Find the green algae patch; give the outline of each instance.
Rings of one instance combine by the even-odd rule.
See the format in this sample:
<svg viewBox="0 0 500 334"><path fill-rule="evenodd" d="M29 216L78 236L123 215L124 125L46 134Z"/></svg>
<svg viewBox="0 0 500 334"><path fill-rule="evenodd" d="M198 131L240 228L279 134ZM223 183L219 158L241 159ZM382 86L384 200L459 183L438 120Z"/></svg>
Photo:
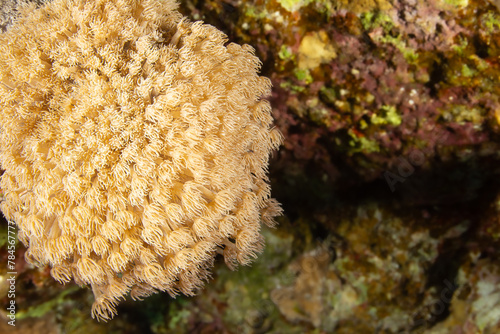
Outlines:
<svg viewBox="0 0 500 334"><path fill-rule="evenodd" d="M16 318L19 320L30 317L41 317L51 311L54 311L57 307L70 299L69 295L79 290L79 287L75 286L66 289L61 292L56 296L49 300L38 305L30 307L26 311L21 310L16 314Z"/></svg>
<svg viewBox="0 0 500 334"><path fill-rule="evenodd" d="M381 113L374 113L371 117L371 123L375 125L385 125L385 124L394 126L398 126L401 124L402 120L396 109L396 107L386 105L381 107L380 112Z"/></svg>
<svg viewBox="0 0 500 334"><path fill-rule="evenodd" d="M277 0L280 5L285 9L290 12L294 12L299 10L300 8L308 5L315 0Z"/></svg>

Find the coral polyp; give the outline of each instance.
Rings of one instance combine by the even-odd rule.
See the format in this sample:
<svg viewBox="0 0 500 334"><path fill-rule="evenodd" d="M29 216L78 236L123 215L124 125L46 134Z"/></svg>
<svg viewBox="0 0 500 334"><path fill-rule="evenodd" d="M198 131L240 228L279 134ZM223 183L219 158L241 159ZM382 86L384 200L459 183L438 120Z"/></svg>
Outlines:
<svg viewBox="0 0 500 334"><path fill-rule="evenodd" d="M193 295L209 277L215 255L220 251L228 265L247 264L263 249L264 241L260 233L261 223L273 226L275 216L281 213L280 205L272 198L266 173L269 155L283 141L280 132L271 126L270 103L264 98L270 94L271 80L258 76L260 62L249 45L226 44L227 37L214 27L185 19L176 9L178 4L172 0L111 1L55 0L38 9L24 8L19 19L0 36L0 105L2 112L0 123L0 141L1 187L5 195L1 205L2 213L19 226L19 238L28 248L25 259L36 265L50 264L52 277L61 282L73 280L82 285L91 285L95 296L92 315L101 319L109 319L116 313L115 306L129 292L136 300L161 289L174 296L180 293Z"/></svg>

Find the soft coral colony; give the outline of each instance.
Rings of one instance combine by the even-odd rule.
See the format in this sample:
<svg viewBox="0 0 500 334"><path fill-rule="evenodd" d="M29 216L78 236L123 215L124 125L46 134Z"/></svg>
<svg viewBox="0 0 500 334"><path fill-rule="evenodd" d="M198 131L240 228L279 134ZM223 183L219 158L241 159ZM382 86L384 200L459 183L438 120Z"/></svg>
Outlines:
<svg viewBox="0 0 500 334"><path fill-rule="evenodd" d="M271 126L270 103L263 98L270 93L270 80L257 75L261 63L248 45L226 44L226 35L211 26L186 20L178 11L175 0L118 0L114 1L54 0L37 9L30 7L22 8L20 17L0 38L0 164L4 172L0 184L6 195L0 207L7 219L13 220L19 225L19 238L28 248L25 259L37 265L50 264L52 277L61 282L75 280L79 285L91 285L95 298L92 315L100 319L113 318L118 301L129 293L135 300L159 290L192 295L207 279L216 254L221 252L229 266L249 263L262 249L261 221L270 226L281 212L279 204L271 198L267 169L269 154L283 142L280 132Z"/></svg>

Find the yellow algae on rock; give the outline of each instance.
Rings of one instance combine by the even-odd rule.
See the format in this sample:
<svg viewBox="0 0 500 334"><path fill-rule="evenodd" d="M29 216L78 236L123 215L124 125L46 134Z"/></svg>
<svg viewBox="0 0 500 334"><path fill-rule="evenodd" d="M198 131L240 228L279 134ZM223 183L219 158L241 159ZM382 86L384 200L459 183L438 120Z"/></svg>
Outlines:
<svg viewBox="0 0 500 334"><path fill-rule="evenodd" d="M336 58L337 54L325 31L319 31L306 35L301 41L298 52L299 57L299 61L298 65L299 69L313 69L317 67L322 63L326 63Z"/></svg>

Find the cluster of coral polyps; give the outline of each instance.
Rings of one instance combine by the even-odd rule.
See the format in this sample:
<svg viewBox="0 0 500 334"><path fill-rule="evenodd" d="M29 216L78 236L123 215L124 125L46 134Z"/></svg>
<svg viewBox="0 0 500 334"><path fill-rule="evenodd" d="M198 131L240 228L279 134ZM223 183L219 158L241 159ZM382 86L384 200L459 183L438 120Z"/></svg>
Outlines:
<svg viewBox="0 0 500 334"><path fill-rule="evenodd" d="M19 225L19 240L29 247L25 259L35 264L52 266L51 274L57 281L91 285L95 296L92 315L100 319L112 318L119 299L128 293L136 299L160 290L171 294L193 294L207 278L216 253L222 252L228 265L246 264L262 250L261 221L270 226L281 211L279 204L270 197L267 169L269 155L282 141L280 132L271 127L270 103L262 98L270 93L271 81L257 74L260 64L251 47L226 43L226 36L212 26L186 21L178 11L174 0L119 0L113 1L55 0L39 8L25 7L15 24L0 36L0 137L1 187L5 194L1 209L5 216Z"/></svg>

